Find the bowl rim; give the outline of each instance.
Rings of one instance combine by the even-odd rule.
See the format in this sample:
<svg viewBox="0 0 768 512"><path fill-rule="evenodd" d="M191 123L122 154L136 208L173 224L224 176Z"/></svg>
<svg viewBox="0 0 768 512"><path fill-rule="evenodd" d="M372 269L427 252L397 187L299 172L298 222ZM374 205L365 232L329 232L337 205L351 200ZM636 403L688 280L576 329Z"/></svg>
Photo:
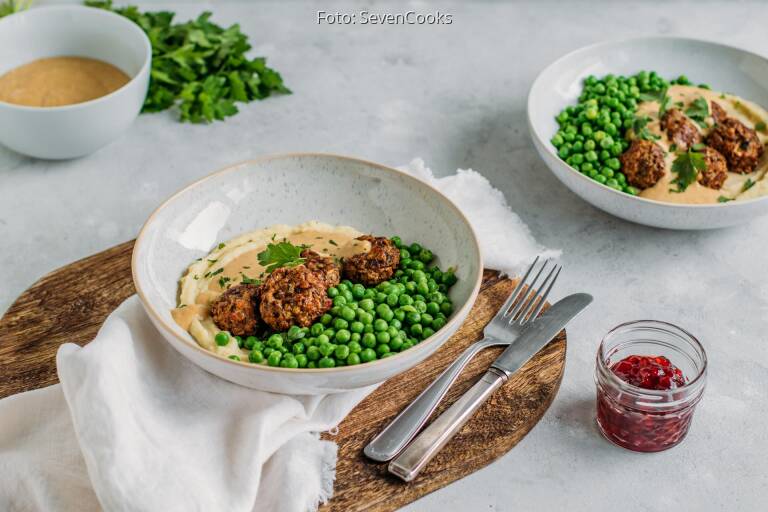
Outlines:
<svg viewBox="0 0 768 512"><path fill-rule="evenodd" d="M94 7L74 4L75 5L57 5L28 9L0 19L0 31L5 23L10 23L15 16L30 17L41 15L36 13L40 13L52 11L81 11L98 12L97 16L113 17L120 20L128 30L133 32L139 36L144 46L144 54L143 63L139 70L123 85L117 89L105 95L83 102L50 107L22 105L7 102L0 100L0 107L21 111L40 112L58 112L88 107L98 103L106 101L119 94L131 86L148 72L152 59L152 46L147 34L134 22L114 12ZM111 61L107 63L116 67Z"/></svg>
<svg viewBox="0 0 768 512"><path fill-rule="evenodd" d="M372 367L400 357L405 352L400 352L386 359L379 359L358 365L327 368L286 368L255 364L244 361L238 361L216 355L200 346L197 342L178 335L173 327L169 325L149 301L137 277L138 254L149 226L160 212L171 202L184 193L218 176L232 172L249 165L258 165L277 160L300 157L317 157L331 159L338 159L369 166L383 172L396 175L414 183L425 187L450 206L469 229L470 239L478 265L478 270L472 290L467 300L452 316L445 325L431 336L406 351L412 354L423 351L436 342L438 334L459 323L459 318L467 315L475 303L482 283L484 267L482 255L476 233L472 225L458 206L440 191L428 183L407 173L397 169L364 159L331 153L319 152L289 152L283 153L269 154L239 162L219 169L185 186L163 201L150 215L137 235L132 252L131 261L132 279L137 293L148 314L171 335L185 345L223 363L252 369L256 371L264 370L294 375L305 374L328 374L345 371L354 371L364 367Z"/></svg>
<svg viewBox="0 0 768 512"><path fill-rule="evenodd" d="M632 195L615 190L588 177L579 172L563 161L555 151L549 140L544 138L531 116L533 96L536 89L543 89L543 75L554 67L580 54L615 45L631 43L639 44L645 41L682 41L714 46L737 51L763 61L768 65L768 58L752 51L739 47L701 38L673 36L657 36L649 35L605 40L587 45L568 52L546 65L537 75L529 89L526 105L526 114L528 122L529 131L533 139L553 157L559 166L566 169L585 182L630 201L657 206L663 206L679 210L696 209L727 208L740 208L755 203L768 201L768 195L739 201L729 201L721 203L703 204L691 204L666 202Z"/></svg>

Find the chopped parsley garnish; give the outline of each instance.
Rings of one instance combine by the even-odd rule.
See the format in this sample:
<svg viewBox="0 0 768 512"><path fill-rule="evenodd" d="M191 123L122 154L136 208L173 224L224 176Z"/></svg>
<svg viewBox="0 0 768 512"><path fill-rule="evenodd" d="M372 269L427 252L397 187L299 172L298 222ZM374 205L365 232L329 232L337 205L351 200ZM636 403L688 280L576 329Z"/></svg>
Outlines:
<svg viewBox="0 0 768 512"><path fill-rule="evenodd" d="M645 140L651 141L658 140L660 137L650 132L647 125L650 120L649 116L636 116L633 121L632 126L632 130L635 136L640 139Z"/></svg>
<svg viewBox="0 0 768 512"><path fill-rule="evenodd" d="M755 124L755 130L765 132L766 130L766 123L762 121L759 121L759 122Z"/></svg>
<svg viewBox="0 0 768 512"><path fill-rule="evenodd" d="M223 276L219 278L219 281L218 281L221 288L224 288L231 279L228 277Z"/></svg>
<svg viewBox="0 0 768 512"><path fill-rule="evenodd" d="M685 110L685 114L703 128L707 128L706 118L709 116L709 106L707 102L702 96L693 101L689 107Z"/></svg>
<svg viewBox="0 0 768 512"><path fill-rule="evenodd" d="M241 273L242 279L242 284L247 284L258 285L262 284L260 280L251 278L247 276L243 273Z"/></svg>
<svg viewBox="0 0 768 512"><path fill-rule="evenodd" d="M219 243L217 247L218 251L219 250L223 249L226 245L225 243Z"/></svg>
<svg viewBox="0 0 768 512"><path fill-rule="evenodd" d="M305 262L305 258L300 257L301 252L309 246L304 245L296 246L288 242L280 242L276 244L268 244L266 250L258 254L258 260L261 265L266 267L266 273L271 273L278 268L285 267L291 267L303 264Z"/></svg>
<svg viewBox="0 0 768 512"><path fill-rule="evenodd" d="M224 270L224 268L222 267L217 270L210 273L210 275L211 277L219 274L223 272Z"/></svg>
<svg viewBox="0 0 768 512"><path fill-rule="evenodd" d="M335 240L331 239L330 238L329 243L334 246L338 246L337 242Z"/></svg>
<svg viewBox="0 0 768 512"><path fill-rule="evenodd" d="M755 184L755 182L750 178L748 178L744 183L742 188L742 192L744 192L748 190L754 186Z"/></svg>
<svg viewBox="0 0 768 512"><path fill-rule="evenodd" d="M720 195L717 200L719 203L723 203L731 201L733 201L733 199Z"/></svg>
<svg viewBox="0 0 768 512"><path fill-rule="evenodd" d="M672 143L669 148L669 151L673 153L677 151L677 145L673 143Z"/></svg>
<svg viewBox="0 0 768 512"><path fill-rule="evenodd" d="M208 261L210 264L214 264L219 260L215 259L208 259Z"/></svg>
<svg viewBox="0 0 768 512"><path fill-rule="evenodd" d="M178 105L181 120L196 123L220 120L238 113L237 103L263 99L274 93L289 93L279 73L267 66L264 57L249 58L247 54L252 46L237 24L225 28L212 22L210 12L204 12L195 19L182 23L173 23L174 13L166 11L142 12L135 6L113 7L112 0L86 0L86 5L111 11L132 21L148 35L152 48L152 62L149 87L143 109L144 113L162 111Z"/></svg>
<svg viewBox="0 0 768 512"><path fill-rule="evenodd" d="M696 181L699 172L707 170L706 162L702 153L695 151L691 148L686 152L679 154L674 161L672 165L672 171L678 175L671 182L677 185L677 190L669 189L673 192L682 192L686 190L689 185Z"/></svg>

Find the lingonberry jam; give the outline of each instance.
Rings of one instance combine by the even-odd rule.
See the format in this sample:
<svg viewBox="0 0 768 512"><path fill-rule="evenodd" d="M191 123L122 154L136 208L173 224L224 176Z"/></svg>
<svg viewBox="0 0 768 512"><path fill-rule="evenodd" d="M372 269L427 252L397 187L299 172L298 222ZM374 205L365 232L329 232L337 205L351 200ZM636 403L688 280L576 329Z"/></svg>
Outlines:
<svg viewBox="0 0 768 512"><path fill-rule="evenodd" d="M621 379L630 384L644 389L661 390L675 389L685 385L685 379L680 369L675 366L665 356L653 356L631 355L612 365L610 370Z"/></svg>
<svg viewBox="0 0 768 512"><path fill-rule="evenodd" d="M652 452L668 449L682 441L688 432L695 408L703 393L706 379L706 356L703 348L693 336L674 325L655 321L640 321L619 325L603 339L597 354L596 378L597 390L597 420L600 430L607 439L618 445L635 451Z"/></svg>

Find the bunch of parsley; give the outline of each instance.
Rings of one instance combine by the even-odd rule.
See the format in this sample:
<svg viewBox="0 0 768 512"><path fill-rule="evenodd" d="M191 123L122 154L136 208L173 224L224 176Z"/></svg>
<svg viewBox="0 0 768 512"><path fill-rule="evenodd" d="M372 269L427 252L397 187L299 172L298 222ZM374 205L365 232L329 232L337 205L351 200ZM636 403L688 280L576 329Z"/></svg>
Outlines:
<svg viewBox="0 0 768 512"><path fill-rule="evenodd" d="M32 5L33 0L6 0L0 4L0 18L18 12L28 9Z"/></svg>
<svg viewBox="0 0 768 512"><path fill-rule="evenodd" d="M129 19L141 27L148 36L152 46L152 65L148 95L143 107L143 112L157 112L179 105L181 120L196 123L221 120L238 112L236 102L247 102L263 99L274 93L290 94L278 72L268 67L264 57L249 58L245 55L251 48L246 35L241 32L238 24L224 28L210 21L211 12L204 12L197 19L184 23L173 23L174 13L165 11L151 12L140 12L136 6L113 7L112 0L85 0L86 5L112 11Z"/></svg>

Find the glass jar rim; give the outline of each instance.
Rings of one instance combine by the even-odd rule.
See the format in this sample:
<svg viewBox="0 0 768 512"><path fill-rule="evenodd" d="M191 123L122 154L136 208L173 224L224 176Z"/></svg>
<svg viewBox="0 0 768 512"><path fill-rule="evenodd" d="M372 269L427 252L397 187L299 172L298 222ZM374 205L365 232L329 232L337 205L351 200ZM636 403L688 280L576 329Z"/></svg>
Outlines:
<svg viewBox="0 0 768 512"><path fill-rule="evenodd" d="M624 391L658 400L669 398L673 395L683 392L700 392L704 384L704 377L707 371L708 363L706 352L703 346L695 336L685 329L669 322L658 320L645 319L625 322L614 327L602 338L597 353L597 367L611 383ZM644 325L661 327L677 335L682 335L694 347L701 357L702 365L695 377L678 388L667 390L655 390L642 388L631 384L621 379L607 367L603 354L606 342L613 336L628 328L643 327ZM669 406L671 402L659 402L658 405Z"/></svg>

